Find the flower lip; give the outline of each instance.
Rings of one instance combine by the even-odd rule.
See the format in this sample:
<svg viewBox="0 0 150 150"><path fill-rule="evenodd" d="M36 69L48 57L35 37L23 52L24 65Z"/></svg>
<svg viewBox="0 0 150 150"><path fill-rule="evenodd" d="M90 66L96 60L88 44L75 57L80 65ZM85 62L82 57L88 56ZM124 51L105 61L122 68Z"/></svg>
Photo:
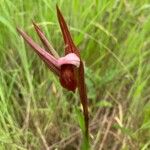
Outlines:
<svg viewBox="0 0 150 150"><path fill-rule="evenodd" d="M75 90L77 87L77 79L74 73L74 67L76 67L71 64L65 64L61 66L61 67L60 82L62 86L66 89L70 91L75 92Z"/></svg>
<svg viewBox="0 0 150 150"><path fill-rule="evenodd" d="M58 59L58 66L60 66L61 68L62 65L69 64L76 66L78 68L80 65L80 58L74 53L70 53L66 55L65 56Z"/></svg>

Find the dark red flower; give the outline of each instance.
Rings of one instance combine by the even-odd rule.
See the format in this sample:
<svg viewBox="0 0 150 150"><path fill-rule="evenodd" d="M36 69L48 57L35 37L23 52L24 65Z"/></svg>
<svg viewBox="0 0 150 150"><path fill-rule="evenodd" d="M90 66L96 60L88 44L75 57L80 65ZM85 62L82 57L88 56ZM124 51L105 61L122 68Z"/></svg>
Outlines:
<svg viewBox="0 0 150 150"><path fill-rule="evenodd" d="M83 108L84 117L85 123L85 133L88 137L88 108L87 95L85 82L84 75L84 66L82 61L80 57L80 53L73 41L69 31L66 23L58 7L56 7L57 9L57 14L62 33L65 45L65 56L63 57L59 57L59 56L52 46L48 41L44 34L40 28L37 24L33 22L34 27L43 44L45 49L42 48L37 44L23 31L17 28L18 32L21 34L24 39L33 49L45 63L49 68L52 71L59 77L61 85L68 90L74 92L78 86L80 98Z"/></svg>

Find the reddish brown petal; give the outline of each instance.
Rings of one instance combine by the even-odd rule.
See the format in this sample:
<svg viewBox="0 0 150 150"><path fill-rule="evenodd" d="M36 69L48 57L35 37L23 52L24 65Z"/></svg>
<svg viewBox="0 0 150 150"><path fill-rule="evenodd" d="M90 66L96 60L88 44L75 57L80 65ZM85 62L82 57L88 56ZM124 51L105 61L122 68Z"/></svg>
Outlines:
<svg viewBox="0 0 150 150"><path fill-rule="evenodd" d="M65 54L71 53L75 53L78 57L79 56L79 52L74 43L72 39L66 23L63 17L63 16L60 11L58 7L59 6L56 6L57 10L57 14L59 22L63 36L65 44Z"/></svg>
<svg viewBox="0 0 150 150"><path fill-rule="evenodd" d="M45 48L45 49L50 51L50 52L55 58L59 58L59 57L58 53L57 53L49 42L40 28L34 21L33 23L34 27L37 33Z"/></svg>
<svg viewBox="0 0 150 150"><path fill-rule="evenodd" d="M21 30L17 28L17 30L21 35L24 39L33 49L40 57L52 71L58 75L60 75L60 67L58 66L57 59L53 57L53 56L43 49L30 38L26 33Z"/></svg>
<svg viewBox="0 0 150 150"><path fill-rule="evenodd" d="M83 108L83 111L85 123L85 132L87 139L88 137L89 120L88 109L88 104L87 95L85 82L84 75L84 68L83 63L81 60L79 70L77 71L78 81L78 86L80 98Z"/></svg>

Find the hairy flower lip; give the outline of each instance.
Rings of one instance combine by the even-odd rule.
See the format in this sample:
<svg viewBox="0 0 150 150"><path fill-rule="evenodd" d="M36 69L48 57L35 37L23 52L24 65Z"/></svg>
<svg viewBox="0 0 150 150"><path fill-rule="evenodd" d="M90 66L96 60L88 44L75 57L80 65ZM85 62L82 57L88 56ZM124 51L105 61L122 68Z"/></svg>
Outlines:
<svg viewBox="0 0 150 150"><path fill-rule="evenodd" d="M71 64L77 67L77 69L80 65L80 58L74 53L70 53L66 55L65 56L58 59L58 66L62 67L60 66L67 64Z"/></svg>

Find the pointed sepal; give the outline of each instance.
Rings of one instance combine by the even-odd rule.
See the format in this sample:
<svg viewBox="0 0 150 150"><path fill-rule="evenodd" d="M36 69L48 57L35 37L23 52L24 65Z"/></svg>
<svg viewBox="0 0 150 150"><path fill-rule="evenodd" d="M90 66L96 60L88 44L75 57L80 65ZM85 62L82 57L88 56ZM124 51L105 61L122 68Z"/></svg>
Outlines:
<svg viewBox="0 0 150 150"><path fill-rule="evenodd" d="M71 53L75 53L76 55L80 57L79 52L75 45L73 41L70 33L66 23L63 16L58 7L57 5L56 7L57 11L57 15L61 29L63 37L65 44L65 54Z"/></svg>
<svg viewBox="0 0 150 150"><path fill-rule="evenodd" d="M49 51L51 55L53 55L55 58L59 58L59 55L58 54L53 47L49 42L47 38L45 36L43 32L39 26L33 21L32 20L35 29L39 37L43 44L45 49Z"/></svg>
<svg viewBox="0 0 150 150"><path fill-rule="evenodd" d="M40 57L45 63L49 68L50 69L55 73L55 74L60 75L60 67L59 67L57 59L50 54L46 51L33 41L31 37L29 36L23 31L18 28L17 29L17 30L24 39L33 49Z"/></svg>

